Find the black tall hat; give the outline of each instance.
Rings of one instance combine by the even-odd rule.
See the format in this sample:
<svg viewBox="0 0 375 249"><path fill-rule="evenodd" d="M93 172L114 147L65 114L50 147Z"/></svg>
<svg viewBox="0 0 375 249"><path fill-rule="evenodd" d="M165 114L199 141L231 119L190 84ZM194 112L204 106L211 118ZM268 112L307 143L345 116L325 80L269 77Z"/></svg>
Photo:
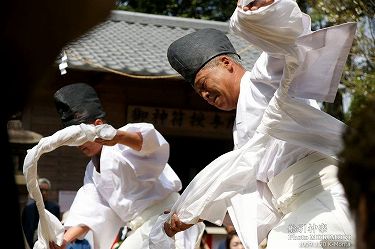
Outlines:
<svg viewBox="0 0 375 249"><path fill-rule="evenodd" d="M64 127L72 125L76 125L82 123L91 123L97 119L105 117L105 113L102 108L101 103L94 88L84 83L77 83L69 85L60 88L54 95L56 107L61 119L62 123Z"/></svg>
<svg viewBox="0 0 375 249"><path fill-rule="evenodd" d="M232 44L226 35L221 31L211 28L205 28L207 29L202 29L184 36L176 40L169 46L167 54L170 65L188 81L189 83L194 84L195 77L199 70L209 61L215 57L224 54L234 54L238 55Z"/></svg>

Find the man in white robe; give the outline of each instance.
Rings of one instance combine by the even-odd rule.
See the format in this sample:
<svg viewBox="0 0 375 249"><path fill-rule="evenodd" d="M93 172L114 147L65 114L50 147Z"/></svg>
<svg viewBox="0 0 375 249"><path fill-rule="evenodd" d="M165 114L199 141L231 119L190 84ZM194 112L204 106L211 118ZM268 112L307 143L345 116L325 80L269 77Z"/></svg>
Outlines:
<svg viewBox="0 0 375 249"><path fill-rule="evenodd" d="M337 179L337 162L333 157L340 147L339 136L343 124L319 110L315 100L332 101L352 42L355 25L349 24L315 33L311 33L309 17L301 12L294 1L287 0L271 1L265 0L238 7L231 18L230 27L233 32L243 37L264 51L250 73L242 67L233 47L221 32L210 29L201 30L185 36L171 44L167 55L173 68L183 76L208 103L222 110L236 110L236 120L234 128L234 142L238 152L228 153L214 161L192 181L172 210L175 214L168 218L163 227L170 237L202 219L221 225L226 208L246 248L255 248L268 235L268 248L335 247L349 247L353 245L353 227L342 188ZM242 171L242 163L250 165L248 172L256 181L243 174L241 179L232 172L228 178L211 175L206 187L199 196L195 186L211 171L218 170L220 166ZM218 178L223 183L219 187L214 184ZM211 196L204 198L204 192L209 192ZM335 38L344 38L333 44ZM253 203L259 203L256 208Z"/></svg>
<svg viewBox="0 0 375 249"><path fill-rule="evenodd" d="M143 249L148 248L148 233L159 215L165 210L170 208L179 196L178 192L181 188L181 181L168 164L169 154L169 144L152 124L144 123L127 124L127 125L118 129L115 136L110 140L98 138L93 142L89 141L79 146L83 153L92 158L87 166L84 179L84 184L78 191L64 225L67 230L64 235L63 245L59 246L55 243L50 243L51 248L65 248L66 244L84 236L90 229L93 234L94 249L109 249L114 241L119 229L125 225L132 230L122 244L121 248ZM56 92L54 96L57 108L64 126L76 125L83 123L102 125L105 114L94 89L83 82L65 86Z"/></svg>

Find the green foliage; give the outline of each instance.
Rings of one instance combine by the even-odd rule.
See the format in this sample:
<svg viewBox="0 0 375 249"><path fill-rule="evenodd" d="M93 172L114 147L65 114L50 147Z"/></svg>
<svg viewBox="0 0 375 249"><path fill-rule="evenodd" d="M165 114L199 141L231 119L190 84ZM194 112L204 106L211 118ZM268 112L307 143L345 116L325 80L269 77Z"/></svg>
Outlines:
<svg viewBox="0 0 375 249"><path fill-rule="evenodd" d="M352 78L352 80L350 88L353 95L353 99L351 107L347 117L346 117L348 121L352 118L352 113L357 113L359 109L362 109L367 99L374 99L375 97L375 76L374 72L370 73L362 72L361 70L357 70L351 78Z"/></svg>
<svg viewBox="0 0 375 249"><path fill-rule="evenodd" d="M123 10L165 15L185 17L200 19L206 19L220 21L227 21L230 17L236 5L236 2L232 0L160 0L156 1L144 0L119 0L118 3L118 8Z"/></svg>
<svg viewBox="0 0 375 249"><path fill-rule="evenodd" d="M374 16L375 6L375 0L343 0L339 1L325 0L299 0L297 4L305 6L306 12L311 16L313 29L317 29L352 21L357 23L357 32L343 75L341 82L346 86L346 90L352 94L352 101L348 113L346 113L342 120L348 122L352 116L351 113L361 107L366 99L375 95L375 66L374 62L375 44L375 32L374 28L375 22ZM327 112L337 117L336 113L340 113L339 109L342 109L339 103L335 103L333 108L332 104L325 105Z"/></svg>

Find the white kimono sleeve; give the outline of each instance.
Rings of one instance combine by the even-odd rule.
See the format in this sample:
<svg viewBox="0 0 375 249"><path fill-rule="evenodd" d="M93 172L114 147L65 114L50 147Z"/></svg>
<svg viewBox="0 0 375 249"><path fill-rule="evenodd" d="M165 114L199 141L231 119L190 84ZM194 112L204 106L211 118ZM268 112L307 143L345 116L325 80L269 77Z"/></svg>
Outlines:
<svg viewBox="0 0 375 249"><path fill-rule="evenodd" d="M338 86L349 51L351 47L356 29L356 23L347 23L340 25L330 27L313 32L308 31L309 26L308 19L300 10L295 1L289 0L277 0L272 4L254 11L244 11L239 8L233 13L230 22L230 28L233 33L242 37L265 52L274 57L284 60L284 67L280 85L284 93L288 93L290 96L309 99L314 99L320 101L333 102L336 94ZM273 77L263 70L268 69L266 63L269 63L263 55L262 60L256 62L264 65L255 65L253 72L257 75L253 77L259 80Z"/></svg>
<svg viewBox="0 0 375 249"><path fill-rule="evenodd" d="M137 178L143 181L154 181L158 179L169 159L169 144L160 133L156 130L152 124L146 123L136 123L132 124L129 124L119 129L122 130L132 132L139 132L142 134L143 140L141 151L136 151L128 147L124 146L120 146L123 156L128 161L130 166L134 169Z"/></svg>
<svg viewBox="0 0 375 249"><path fill-rule="evenodd" d="M80 226L84 225L89 227L93 231L94 249L110 248L119 230L124 223L101 197L93 183L89 182L80 188L69 211L68 217L64 224L65 228L68 228L74 226Z"/></svg>
<svg viewBox="0 0 375 249"><path fill-rule="evenodd" d="M143 142L141 151L137 151L127 146L119 144L112 146L103 146L100 162L100 173L94 172L94 179L101 196L107 201L110 206L124 222L128 222L134 219L144 210L158 201L165 198L171 191L170 189L161 187L161 181L165 181L166 185L179 184L179 180L171 168L167 164L169 157L169 144L155 128L152 124L143 123L128 124L119 130L131 132L140 132L143 138Z"/></svg>
<svg viewBox="0 0 375 249"><path fill-rule="evenodd" d="M171 210L170 214L161 215L150 233L150 248L155 249L170 249L174 248L174 240L166 236L163 227L164 222L168 222L172 213L176 213L182 222L190 224L197 223L200 218L211 222L217 225L221 225L227 210L231 205L230 199L237 194L244 194L254 192L256 188L255 170L257 165L264 155L269 139L263 136L256 136L241 148L227 153L214 160L206 167L194 178L174 205Z"/></svg>
<svg viewBox="0 0 375 249"><path fill-rule="evenodd" d="M300 36L304 32L304 28L302 15L303 15L296 2L291 0L275 0L272 4L254 11L244 11L238 7L234 12L230 20L230 29L236 34L241 36L252 44L269 53L282 55L287 54L293 51L291 47L295 42L296 38Z"/></svg>
<svg viewBox="0 0 375 249"><path fill-rule="evenodd" d="M304 17L295 2L291 0L278 0L272 4L256 11L243 11L237 7L230 21L230 28L236 34L244 38L253 44L260 47L267 53L280 59L274 67L279 68L284 56L284 67L279 88L264 115L258 132L269 134L276 138L318 151L328 155L335 155L340 149L340 135L344 127L341 122L326 114L297 101L290 97L295 97L322 101L333 102L335 97L344 66L353 41L357 23L347 23L312 32L306 30L307 25ZM258 79L277 80L268 74L272 66L268 63L274 61L263 54L252 71L252 78Z"/></svg>
<svg viewBox="0 0 375 249"><path fill-rule="evenodd" d="M326 155L333 156L335 157L342 148L342 143L341 136L346 127L344 123L336 119L328 114L306 104L300 102L283 94L279 91L277 91L269 106L266 110L261 123L256 130L261 133L268 134L278 139L283 140L296 145L318 151Z"/></svg>

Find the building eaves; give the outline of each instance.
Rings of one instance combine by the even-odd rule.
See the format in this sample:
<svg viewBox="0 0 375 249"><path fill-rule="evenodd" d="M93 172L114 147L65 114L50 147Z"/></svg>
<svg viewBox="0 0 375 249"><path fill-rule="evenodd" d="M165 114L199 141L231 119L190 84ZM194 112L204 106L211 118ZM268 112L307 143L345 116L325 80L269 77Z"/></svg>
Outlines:
<svg viewBox="0 0 375 249"><path fill-rule="evenodd" d="M170 44L175 40L187 34L203 28L215 28L221 30L226 33L236 49L240 54L245 66L250 68L258 57L260 52L243 39L239 37L229 33L228 23L215 21L157 15L116 10L112 12L109 18L78 39L67 45L64 49L68 56L68 67L85 70L109 71L126 75L134 75L162 77L166 76L177 75L177 72L169 65L167 57L167 50Z"/></svg>

